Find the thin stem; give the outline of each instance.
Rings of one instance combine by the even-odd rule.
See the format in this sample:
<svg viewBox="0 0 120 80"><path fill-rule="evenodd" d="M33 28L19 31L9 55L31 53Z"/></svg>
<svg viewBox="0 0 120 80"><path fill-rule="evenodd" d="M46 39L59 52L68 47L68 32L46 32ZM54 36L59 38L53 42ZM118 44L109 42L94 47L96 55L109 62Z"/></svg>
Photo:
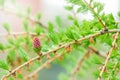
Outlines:
<svg viewBox="0 0 120 80"><path fill-rule="evenodd" d="M88 50L86 54L82 57L82 60L81 58L79 59L77 64L75 68L73 70L71 76L71 80L75 80L75 76L78 71L79 73L80 67L81 69L82 64L86 58L88 58L90 55L90 50Z"/></svg>
<svg viewBox="0 0 120 80"><path fill-rule="evenodd" d="M116 41L118 37L119 33L118 31L115 36L114 40L112 44L112 46L108 53L107 54L106 60L105 61L103 65L99 75L98 80L102 80L102 75L106 68L106 66L110 58L110 54L111 55L113 50L115 47Z"/></svg>
<svg viewBox="0 0 120 80"><path fill-rule="evenodd" d="M5 38L12 36L16 38L18 36L28 36L28 35L32 37L37 36L41 37L45 37L46 35L43 33L42 33L39 35L35 33L29 33L29 34L26 32L17 32L19 33L13 32L15 33L5 34L7 33L2 34L4 33L0 34L0 38L2 36L3 37L7 37Z"/></svg>
<svg viewBox="0 0 120 80"><path fill-rule="evenodd" d="M53 53L51 52L56 52L56 51L69 45L75 44L76 43L81 42L92 37L95 37L103 34L110 33L120 32L120 30L116 29L113 29L106 32L105 30L105 32L101 31L97 32L97 33L86 36L77 40L73 40L73 41L67 43L57 47L58 48L55 48L43 54L41 57L46 56L48 54ZM33 58L19 66L13 70L7 75L5 77L7 78L17 71L18 70L19 70L30 63L31 62L32 62L40 58L40 56L37 56ZM4 80L4 78L0 79L3 80Z"/></svg>
<svg viewBox="0 0 120 80"><path fill-rule="evenodd" d="M83 0L85 3L91 10L94 14L97 14L94 9L91 5L92 4L90 4L85 0ZM106 31L107 27L106 26L100 17L97 15L97 17L99 21Z"/></svg>
<svg viewBox="0 0 120 80"><path fill-rule="evenodd" d="M49 64L59 57L63 55L64 54L66 53L64 52L62 52L56 55L52 58L49 59L37 69L35 70L30 74L26 77L25 76L25 80L26 78L30 78L36 74L44 68L45 68L47 64Z"/></svg>
<svg viewBox="0 0 120 80"><path fill-rule="evenodd" d="M102 57L103 58L105 58L105 56L103 55L97 50L90 46L88 48L93 52L98 55Z"/></svg>
<svg viewBox="0 0 120 80"><path fill-rule="evenodd" d="M33 36L38 34L34 33L29 33L29 34L26 32L20 32L18 33L14 32L16 33L5 34L7 33L3 34L4 33L0 34L0 36L7 36L14 35L12 36L16 35L14 36L25 35L29 35Z"/></svg>

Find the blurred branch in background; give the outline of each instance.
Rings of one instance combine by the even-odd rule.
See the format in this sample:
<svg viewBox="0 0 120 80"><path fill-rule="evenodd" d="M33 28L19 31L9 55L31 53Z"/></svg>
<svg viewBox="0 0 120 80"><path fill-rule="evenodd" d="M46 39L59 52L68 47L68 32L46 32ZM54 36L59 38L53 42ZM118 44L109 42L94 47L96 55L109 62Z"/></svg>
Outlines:
<svg viewBox="0 0 120 80"><path fill-rule="evenodd" d="M84 61L88 59L90 59L88 58L92 55L91 54L95 53L95 54L104 58L106 58L100 54L99 51L95 50L94 48L89 46L87 50L87 51L83 57L79 59L77 64L73 70L70 77L70 80L76 80L75 77L76 79L75 75L79 72L80 72L80 70Z"/></svg>
<svg viewBox="0 0 120 80"><path fill-rule="evenodd" d="M33 37L36 36L38 36L38 34L34 33L20 32L18 34L17 32L13 33L13 32L9 34L0 34L0 36L8 37L11 36L25 36L29 35ZM44 36L44 34L40 34L39 36Z"/></svg>
<svg viewBox="0 0 120 80"><path fill-rule="evenodd" d="M27 19L28 20L34 23L38 24L42 27L47 30L47 28L44 24L43 26L43 23L40 22L39 19L36 18L30 15L26 16L27 15L19 14L21 13L14 10L13 12L13 10L9 10L9 7L8 9L3 7L0 7L0 11L2 11L8 14L15 15L21 18ZM39 16L40 18L40 15Z"/></svg>

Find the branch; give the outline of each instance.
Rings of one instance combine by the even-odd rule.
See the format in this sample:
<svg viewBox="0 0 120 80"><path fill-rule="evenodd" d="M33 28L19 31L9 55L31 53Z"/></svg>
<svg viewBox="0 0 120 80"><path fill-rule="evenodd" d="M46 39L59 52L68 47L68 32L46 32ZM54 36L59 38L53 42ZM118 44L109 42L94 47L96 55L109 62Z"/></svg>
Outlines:
<svg viewBox="0 0 120 80"><path fill-rule="evenodd" d="M17 32L19 33L13 32L9 34L9 33L0 34L0 36L8 37L9 36L24 36L28 35L33 36L37 36L37 34L35 33L21 32ZM44 36L43 32L41 35L40 33L40 36Z"/></svg>
<svg viewBox="0 0 120 80"><path fill-rule="evenodd" d="M44 68L46 67L46 65L50 64L52 62L56 59L60 57L64 54L66 53L64 52L62 52L56 55L52 58L51 58L48 60L37 69L30 74L26 77L24 78L26 79L30 79L31 78L40 71Z"/></svg>
<svg viewBox="0 0 120 80"><path fill-rule="evenodd" d="M81 60L81 58L79 59L77 64L75 68L73 70L71 76L71 80L75 80L75 76L78 71L79 73L80 67L81 69L82 63L83 63L85 59L90 57L90 52L89 48L87 52L82 58Z"/></svg>
<svg viewBox="0 0 120 80"><path fill-rule="evenodd" d="M102 53L101 55L99 51L90 46L88 48L93 52L98 55L104 58L106 57L102 55Z"/></svg>
<svg viewBox="0 0 120 80"><path fill-rule="evenodd" d="M38 24L43 27L43 28L47 30L47 27L40 22L40 21L36 19L32 16L28 16L22 15L21 17L30 21ZM1 6L0 10L7 13L18 16L18 13L20 12L15 11L11 11L2 7Z"/></svg>
<svg viewBox="0 0 120 80"><path fill-rule="evenodd" d="M73 70L71 76L71 80L75 80L75 76L77 72L79 72L83 62L84 62L86 58L87 60L90 56L90 54L94 53L100 56L105 57L101 55L98 51L93 48L89 46L87 52L86 53L82 58L81 60L81 57L78 61L78 64L76 66Z"/></svg>
<svg viewBox="0 0 120 80"><path fill-rule="evenodd" d="M21 32L17 33L15 32L11 32L13 33L8 34L10 33L5 34L7 33L1 34L0 35L1 36L5 36L14 35L12 36L16 35L14 36L25 35L32 35L33 36L38 34L34 33L29 33L29 34L26 32Z"/></svg>
<svg viewBox="0 0 120 80"><path fill-rule="evenodd" d="M103 34L110 33L120 32L120 30L118 29L111 29L113 30L105 31L100 31L94 34L89 35L84 37L77 40L74 40L65 44L60 45L57 47L49 51L44 53L41 57L43 57L53 52L57 52L56 51L69 45L75 44L76 43L81 42L92 37L95 37ZM13 70L7 75L2 78L1 80L4 80L4 78L8 78L10 76L18 70L19 70L23 67L29 64L29 63L39 59L40 57L41 56L37 56L33 58L19 66Z"/></svg>
<svg viewBox="0 0 120 80"><path fill-rule="evenodd" d="M105 70L107 64L110 58L110 54L111 55L113 50L115 47L116 41L118 37L119 33L118 31L115 36L114 40L112 44L112 46L108 53L107 54L106 60L105 61L103 65L99 75L98 80L102 80L102 75Z"/></svg>
<svg viewBox="0 0 120 80"><path fill-rule="evenodd" d="M90 8L93 13L97 14L94 9L91 5L92 4L90 4L85 0L83 0L88 7ZM104 28L104 30L107 30L107 27L106 26L100 17L97 15L97 17L99 21Z"/></svg>

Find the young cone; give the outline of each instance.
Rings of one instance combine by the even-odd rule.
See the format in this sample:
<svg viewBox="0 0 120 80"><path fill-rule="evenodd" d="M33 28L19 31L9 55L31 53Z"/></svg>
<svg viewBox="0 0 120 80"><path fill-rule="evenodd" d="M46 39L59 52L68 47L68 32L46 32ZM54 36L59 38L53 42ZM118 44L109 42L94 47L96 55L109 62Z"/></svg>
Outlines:
<svg viewBox="0 0 120 80"><path fill-rule="evenodd" d="M35 37L33 40L33 48L35 52L39 55L41 50L41 44L39 38Z"/></svg>

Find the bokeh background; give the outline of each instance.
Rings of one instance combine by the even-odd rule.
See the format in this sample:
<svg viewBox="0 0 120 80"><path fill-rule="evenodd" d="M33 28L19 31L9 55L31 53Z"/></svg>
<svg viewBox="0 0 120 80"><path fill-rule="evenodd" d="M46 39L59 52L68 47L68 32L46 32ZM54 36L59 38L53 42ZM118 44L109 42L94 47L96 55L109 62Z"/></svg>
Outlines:
<svg viewBox="0 0 120 80"><path fill-rule="evenodd" d="M31 9L31 15L33 16L37 15L35 14L39 12L42 14L42 17L40 21L45 25L47 26L47 24L49 21L54 22L55 18L55 16L60 16L63 21L63 23L66 25L67 25L66 22L64 23L64 21L68 21L67 20L67 14L72 14L64 9L64 8L67 4L66 0L18 0L16 1L18 2L13 5L10 0L6 0L7 2L5 3L5 7L9 10L15 12L13 11L17 11L17 9L19 9L23 11L24 13L24 9L25 11L27 7L30 7ZM1 10L0 11L0 34L6 33L5 29L2 26L4 22L8 22L10 23L12 28L12 32L23 32L22 25L22 18L19 17L13 14L10 14ZM50 69L46 69L42 70L39 74L40 74L38 78L38 80L58 80L58 74L62 72L65 72L64 68L62 68L62 66L56 64L52 64L52 67ZM104 3L105 5L105 9L104 9L106 13L112 13L116 19L117 21L117 19L116 15L117 13L120 9L120 0L99 0L99 1ZM88 13L84 14L79 14L77 15L78 19L80 19L81 20L87 18L85 19L90 19L93 17ZM1 35L0 40L0 42L5 42L4 36L3 38ZM0 57L1 59L5 57L5 55L4 54L0 54ZM31 27L33 27L32 25L31 23ZM68 23L69 25L69 22Z"/></svg>

